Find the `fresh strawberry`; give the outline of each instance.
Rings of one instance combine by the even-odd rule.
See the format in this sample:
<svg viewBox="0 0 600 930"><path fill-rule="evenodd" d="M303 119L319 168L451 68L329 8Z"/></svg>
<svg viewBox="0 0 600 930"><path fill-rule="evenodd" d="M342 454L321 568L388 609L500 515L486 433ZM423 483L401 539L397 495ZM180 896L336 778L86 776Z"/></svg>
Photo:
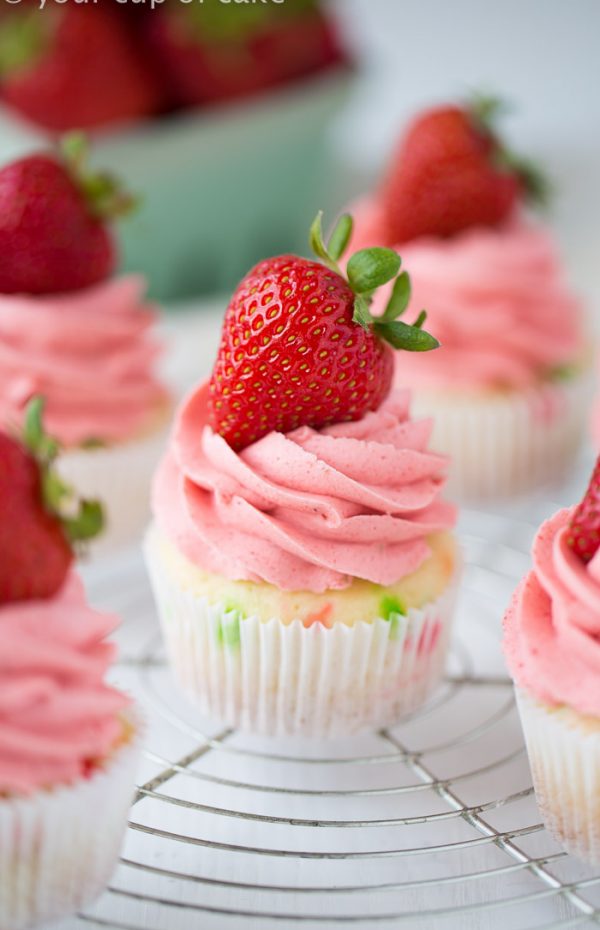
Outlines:
<svg viewBox="0 0 600 930"><path fill-rule="evenodd" d="M127 30L120 8L104 3L47 3L43 10L26 2L17 8L13 6L0 17L0 94L6 102L32 121L51 130L61 132L72 129L90 129L126 120L138 119L157 112L163 99L159 80L143 59Z"/></svg>
<svg viewBox="0 0 600 930"><path fill-rule="evenodd" d="M50 294L78 290L106 279L114 270L116 259L115 246L105 221L127 211L133 200L120 192L113 178L103 175L85 175L81 168L81 154L78 137L71 137L72 156L63 160L48 154L35 154L9 164L0 171L0 293Z"/></svg>
<svg viewBox="0 0 600 930"><path fill-rule="evenodd" d="M425 112L413 122L394 155L380 193L383 205L387 236L390 244L398 244L423 236L447 237L474 226L497 226L510 217L521 197L526 195L539 200L545 196L546 184L530 163L511 155L502 145L492 125L501 105L495 100L480 99L471 107L447 106Z"/></svg>
<svg viewBox="0 0 600 930"><path fill-rule="evenodd" d="M333 26L318 9L315 0L302 0L282 6L260 4L225 5L219 0L207 0L202 4L183 4L178 0L167 0L165 6L156 10L147 22L146 37L155 57L171 84L175 104L191 106L245 97L264 89L325 67L342 58Z"/></svg>
<svg viewBox="0 0 600 930"><path fill-rule="evenodd" d="M56 443L44 434L41 424L42 402L36 397L28 407L23 440L18 440L0 431L0 604L29 599L51 597L60 588L73 561L72 544L76 541L90 538L100 531L102 524L102 510L97 502L81 501L73 517L62 513L73 509L73 494L51 469L58 450Z"/></svg>
<svg viewBox="0 0 600 930"><path fill-rule="evenodd" d="M421 329L426 314L422 312L412 327L395 319L406 310L411 288L406 271L397 277L401 258L392 250L377 248L362 250L349 259L346 280L337 264L346 249L353 229L350 216L342 216L326 247L323 242L320 213L311 230L311 245L321 262L286 255L262 261L246 276L236 290L226 312L220 346L210 382L211 423L236 451L274 430L285 432L303 425L319 428L334 422L361 419L368 411L377 409L391 389L394 357L386 342L397 348L421 352L437 347L437 341ZM376 319L371 316L369 307L374 289L396 278L386 313Z"/></svg>
<svg viewBox="0 0 600 930"><path fill-rule="evenodd" d="M600 546L600 456L597 461L587 490L583 499L572 516L567 537L567 543L577 554L583 562L587 563L592 559Z"/></svg>

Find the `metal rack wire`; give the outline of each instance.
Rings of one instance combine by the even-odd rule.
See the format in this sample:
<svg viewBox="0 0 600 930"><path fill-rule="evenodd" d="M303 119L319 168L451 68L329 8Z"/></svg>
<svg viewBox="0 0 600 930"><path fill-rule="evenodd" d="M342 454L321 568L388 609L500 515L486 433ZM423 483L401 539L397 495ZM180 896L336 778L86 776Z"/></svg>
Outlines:
<svg viewBox="0 0 600 930"><path fill-rule="evenodd" d="M110 887L99 902L60 928L112 927L118 930L174 930L182 928L334 926L341 924L364 927L567 928L600 924L600 875L562 852L539 823L512 693L499 652L499 622L510 591L527 566L532 523L515 517L469 514L460 528L468 566L448 677L427 705L395 727L349 741L305 743L253 739L200 719L170 682L140 559L136 554L88 575L91 594L96 603L119 610L126 618L118 680L132 690L146 708L150 722L143 776L135 795L124 853Z"/></svg>

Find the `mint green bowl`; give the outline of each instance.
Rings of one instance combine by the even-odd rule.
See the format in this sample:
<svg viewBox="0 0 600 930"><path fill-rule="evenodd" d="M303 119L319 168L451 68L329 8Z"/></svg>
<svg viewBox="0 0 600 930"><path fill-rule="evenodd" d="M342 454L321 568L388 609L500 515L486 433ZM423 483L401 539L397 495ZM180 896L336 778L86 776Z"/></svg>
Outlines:
<svg viewBox="0 0 600 930"><path fill-rule="evenodd" d="M240 105L176 117L97 142L94 161L121 174L132 190L142 194L141 210L121 225L121 239L125 269L142 271L149 277L152 295L164 301L230 290L258 259L286 250L305 250L309 225L320 206L327 206L327 189L332 168L329 162L329 127L347 96L351 78L348 69L335 69L302 83Z"/></svg>

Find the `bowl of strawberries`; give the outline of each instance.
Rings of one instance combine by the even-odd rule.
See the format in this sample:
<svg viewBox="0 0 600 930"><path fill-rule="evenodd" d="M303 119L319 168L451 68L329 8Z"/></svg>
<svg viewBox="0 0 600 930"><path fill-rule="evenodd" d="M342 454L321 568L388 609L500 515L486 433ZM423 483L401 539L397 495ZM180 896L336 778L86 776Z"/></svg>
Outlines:
<svg viewBox="0 0 600 930"><path fill-rule="evenodd" d="M23 0L0 9L0 164L76 128L84 130L93 138L93 159L116 172L140 195L140 209L121 229L124 268L147 274L153 296L162 299L182 298L224 290L264 253L300 247L314 203L322 201L327 175L327 130L347 95L352 73L335 25L316 0L227 3L222 0L147 0L128 3L123 0Z"/></svg>

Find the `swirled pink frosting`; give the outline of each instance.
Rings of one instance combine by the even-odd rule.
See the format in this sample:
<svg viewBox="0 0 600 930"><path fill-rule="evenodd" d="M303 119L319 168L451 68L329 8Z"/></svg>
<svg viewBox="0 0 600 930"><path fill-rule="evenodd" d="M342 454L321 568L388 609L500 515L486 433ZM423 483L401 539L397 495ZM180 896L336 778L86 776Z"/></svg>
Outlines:
<svg viewBox="0 0 600 930"><path fill-rule="evenodd" d="M136 276L126 276L71 294L36 297L21 295L0 295L0 423L19 422L24 406L34 393L46 397L45 425L65 446L75 446L91 439L111 442L129 439L147 426L157 408L167 397L153 373L159 346L148 334L155 320L155 312L144 300L144 280Z"/></svg>
<svg viewBox="0 0 600 930"><path fill-rule="evenodd" d="M187 398L178 414L169 450L158 472L153 492L153 506L158 525L185 556L200 568L236 580L267 581L284 590L308 590L316 592L347 587L355 577L388 586L417 569L430 555L427 535L454 525L455 509L440 499L447 459L427 451L432 422L410 420L408 392L393 392L381 408L358 422L337 424L317 432L305 426L287 434L273 432L236 454L207 424L208 384L203 384Z"/></svg>
<svg viewBox="0 0 600 930"><path fill-rule="evenodd" d="M399 384L432 387L524 387L580 361L584 352L584 334L581 307L566 284L555 245L548 231L520 220L498 229L476 228L449 239L422 239L396 247L412 282L411 314L425 308L428 314L427 327L442 343L440 350L422 355L404 352L397 355L397 379ZM374 199L365 199L352 209L356 224L352 244L354 249L383 244L384 225L379 204ZM374 302L373 313L382 311L389 296L388 288L380 291Z"/></svg>
<svg viewBox="0 0 600 930"><path fill-rule="evenodd" d="M510 671L517 685L541 701L554 705L566 705L583 714L600 716L600 550L588 564L583 563L567 544L568 524L573 511L567 509L561 511L542 525L536 537L533 548L533 569L525 578L517 590L504 621L504 647Z"/></svg>
<svg viewBox="0 0 600 930"><path fill-rule="evenodd" d="M0 612L0 794L28 794L37 789L71 783L86 775L94 764L105 758L123 733L119 713L129 703L126 697L105 683L105 673L114 656L114 646L104 640L117 624L116 618L98 613L87 604L81 582L75 574L71 574L55 598L2 605Z"/></svg>

